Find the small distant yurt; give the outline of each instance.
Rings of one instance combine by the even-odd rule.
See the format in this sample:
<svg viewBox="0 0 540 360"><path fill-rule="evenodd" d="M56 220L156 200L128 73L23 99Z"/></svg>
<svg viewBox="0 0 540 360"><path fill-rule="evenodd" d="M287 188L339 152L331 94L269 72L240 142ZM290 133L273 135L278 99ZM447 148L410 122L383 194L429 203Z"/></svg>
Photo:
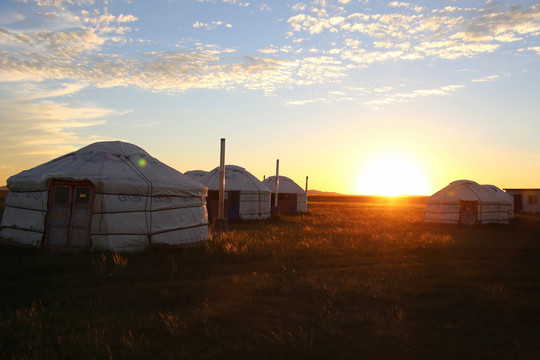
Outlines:
<svg viewBox="0 0 540 360"><path fill-rule="evenodd" d="M225 165L225 213L223 216L230 220L248 220L265 219L270 218L271 214L270 197L271 197L270 190L260 181L245 169L241 167L233 165ZM220 169L219 166L198 180L208 188L207 206L209 219L217 218L219 206L219 191Z"/></svg>
<svg viewBox="0 0 540 360"><path fill-rule="evenodd" d="M296 183L291 179L285 176L279 176L278 197L278 207L281 214L292 214L300 212L307 212L307 195L305 190L304 190ZM275 201L276 176L271 176L263 180L263 184L267 186L271 191L271 204L273 205Z"/></svg>
<svg viewBox="0 0 540 360"><path fill-rule="evenodd" d="M513 198L497 187L493 185L480 185L474 181L466 180L459 180L451 183L447 186L434 194L427 199L424 220L426 222L446 223L468 225L478 225L494 223L504 224L508 224L510 219L514 217L513 208Z"/></svg>
<svg viewBox="0 0 540 360"><path fill-rule="evenodd" d="M5 242L49 249L70 250L90 250L95 249L127 252L141 250L153 245L177 245L195 243L208 239L208 222L205 204L206 188L156 159L138 146L120 141L95 143L11 177L7 181L9 190L0 230L0 238Z"/></svg>
<svg viewBox="0 0 540 360"><path fill-rule="evenodd" d="M192 170L184 172L184 175L188 176L190 178L199 182L200 182L200 179L205 176L208 172L203 170Z"/></svg>

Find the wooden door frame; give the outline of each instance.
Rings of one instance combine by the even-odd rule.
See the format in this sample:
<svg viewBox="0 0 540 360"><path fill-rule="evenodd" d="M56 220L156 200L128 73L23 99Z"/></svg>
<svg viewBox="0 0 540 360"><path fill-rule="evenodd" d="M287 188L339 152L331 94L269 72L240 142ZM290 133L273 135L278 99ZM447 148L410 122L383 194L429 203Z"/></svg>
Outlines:
<svg viewBox="0 0 540 360"><path fill-rule="evenodd" d="M460 201L459 224L467 226L474 226L478 225L479 221L478 216L478 207L479 205L477 200L470 201L462 200ZM474 209L474 219L475 219L474 223L468 221L468 218L465 217L463 213L463 209L464 207L468 207L473 205ZM470 213L472 214L472 208Z"/></svg>
<svg viewBox="0 0 540 360"><path fill-rule="evenodd" d="M49 249L68 250L87 250L91 247L90 235L93 207L95 196L95 192L93 183L87 180L73 180L53 179L50 183L49 188L48 205L47 207L48 211L46 221L44 246ZM51 246L49 241L52 224L52 211L55 204L54 203L55 188L64 186L70 188L69 209L69 218L67 224L68 231L67 238L67 246ZM73 218L73 211L75 203L75 199L76 189L80 187L88 187L91 189L90 194L90 198L87 206L89 210L87 229L87 237L88 241L86 246L71 246L71 237L74 226L72 222Z"/></svg>

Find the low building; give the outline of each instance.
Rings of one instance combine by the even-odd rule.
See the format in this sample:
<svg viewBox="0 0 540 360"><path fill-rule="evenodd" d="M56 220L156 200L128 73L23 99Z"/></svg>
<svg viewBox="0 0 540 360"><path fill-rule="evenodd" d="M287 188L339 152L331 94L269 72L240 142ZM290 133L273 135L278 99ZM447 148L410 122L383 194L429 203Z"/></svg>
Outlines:
<svg viewBox="0 0 540 360"><path fill-rule="evenodd" d="M527 189L505 188L504 191L510 195L512 195L514 199L514 213L540 213L540 189Z"/></svg>

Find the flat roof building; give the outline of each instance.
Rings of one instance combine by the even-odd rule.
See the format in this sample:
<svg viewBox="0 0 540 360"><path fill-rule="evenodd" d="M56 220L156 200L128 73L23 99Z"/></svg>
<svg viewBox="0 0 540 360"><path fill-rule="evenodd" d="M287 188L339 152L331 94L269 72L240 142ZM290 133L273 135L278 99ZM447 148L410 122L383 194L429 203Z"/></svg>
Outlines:
<svg viewBox="0 0 540 360"><path fill-rule="evenodd" d="M505 188L504 191L510 195L514 196L514 213L540 213L540 189L533 189Z"/></svg>

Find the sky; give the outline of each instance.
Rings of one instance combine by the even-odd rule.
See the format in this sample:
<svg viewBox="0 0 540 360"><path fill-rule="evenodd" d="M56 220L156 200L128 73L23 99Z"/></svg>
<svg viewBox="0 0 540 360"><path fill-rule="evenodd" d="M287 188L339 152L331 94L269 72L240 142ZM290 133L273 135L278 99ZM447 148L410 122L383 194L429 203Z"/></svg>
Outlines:
<svg viewBox="0 0 540 360"><path fill-rule="evenodd" d="M351 194L430 195L454 180L467 179L504 188L540 188L540 1L385 1L363 0L264 1L254 0L18 0L0 1L0 185L6 184L7 177L97 141L119 140L133 143L180 172L212 169L219 165L220 138L226 138L226 163L242 166L258 178L275 175L276 159L280 159L280 175L288 176L304 188L307 175L310 189Z"/></svg>

